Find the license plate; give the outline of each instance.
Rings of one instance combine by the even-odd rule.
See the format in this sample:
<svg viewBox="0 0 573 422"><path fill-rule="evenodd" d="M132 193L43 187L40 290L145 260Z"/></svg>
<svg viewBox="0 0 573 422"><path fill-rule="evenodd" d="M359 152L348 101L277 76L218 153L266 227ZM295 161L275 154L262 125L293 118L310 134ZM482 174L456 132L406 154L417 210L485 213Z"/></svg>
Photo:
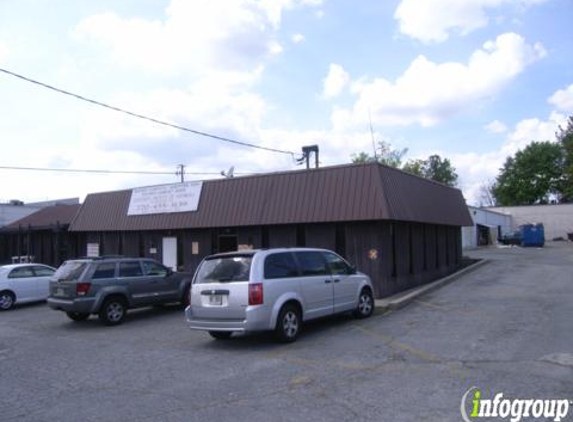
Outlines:
<svg viewBox="0 0 573 422"><path fill-rule="evenodd" d="M222 305L222 296L220 295L210 295L209 298L209 305L218 306Z"/></svg>
<svg viewBox="0 0 573 422"><path fill-rule="evenodd" d="M65 293L63 288L57 288L56 290L56 294L54 295L59 296L65 296Z"/></svg>

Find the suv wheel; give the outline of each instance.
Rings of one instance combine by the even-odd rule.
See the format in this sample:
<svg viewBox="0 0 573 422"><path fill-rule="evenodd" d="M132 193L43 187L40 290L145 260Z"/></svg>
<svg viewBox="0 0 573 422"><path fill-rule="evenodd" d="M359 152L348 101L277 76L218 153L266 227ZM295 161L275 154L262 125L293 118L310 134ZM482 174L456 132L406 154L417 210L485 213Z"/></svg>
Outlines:
<svg viewBox="0 0 573 422"><path fill-rule="evenodd" d="M106 325L112 326L120 324L124 319L126 313L127 307L124 299L120 297L111 297L105 300L99 312L99 319Z"/></svg>
<svg viewBox="0 0 573 422"><path fill-rule="evenodd" d="M70 312L66 312L66 315L72 320L77 322L84 321L88 319L90 315L89 313Z"/></svg>
<svg viewBox="0 0 573 422"><path fill-rule="evenodd" d="M297 307L287 303L280 311L277 320L275 331L275 335L278 341L287 343L290 342L294 342L297 338L301 328L302 323L300 313Z"/></svg>
<svg viewBox="0 0 573 422"><path fill-rule="evenodd" d="M0 310L8 310L12 308L15 302L15 296L12 292L8 291L2 291L0 294Z"/></svg>
<svg viewBox="0 0 573 422"><path fill-rule="evenodd" d="M214 339L221 340L225 340L230 338L232 334L232 332L228 331L209 331L209 333Z"/></svg>
<svg viewBox="0 0 573 422"><path fill-rule="evenodd" d="M366 318L371 316L374 310L374 300L370 289L364 288L361 292L358 300L358 304L356 309L354 313L356 317L361 319Z"/></svg>

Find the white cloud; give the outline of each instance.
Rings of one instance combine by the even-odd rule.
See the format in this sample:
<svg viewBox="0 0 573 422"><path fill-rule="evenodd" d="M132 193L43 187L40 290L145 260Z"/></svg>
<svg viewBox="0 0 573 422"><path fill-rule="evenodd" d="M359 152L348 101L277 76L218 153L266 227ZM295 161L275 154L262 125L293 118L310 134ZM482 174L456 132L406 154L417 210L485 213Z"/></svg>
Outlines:
<svg viewBox="0 0 573 422"><path fill-rule="evenodd" d="M212 69L243 70L256 66L270 54L278 54L283 50L277 40L283 12L294 7L315 6L321 2L300 0L276 0L270 1L240 0L196 1L172 0L162 20L149 20L136 17L123 18L111 12L94 15L82 20L71 32L78 41L86 41L110 50L110 60L122 66L162 74L189 74L209 74Z"/></svg>
<svg viewBox="0 0 573 422"><path fill-rule="evenodd" d="M10 53L10 51L7 45L1 41L0 42L0 63L2 63L6 61Z"/></svg>
<svg viewBox="0 0 573 422"><path fill-rule="evenodd" d="M254 73L226 72L214 73L208 77L197 80L188 90L160 89L147 92L125 92L117 95L109 101L127 110L133 110L141 114L204 132L215 133L231 138L258 141L262 117L266 108L264 100L248 88L259 80L260 71ZM158 162L172 162L174 156L206 156L216 148L219 142L171 128L103 109L89 110L82 129L82 139L91 146L107 150L137 150L144 156L154 159Z"/></svg>
<svg viewBox="0 0 573 422"><path fill-rule="evenodd" d="M305 38L303 34L297 33L298 34L293 34L291 38L292 43L297 44L301 43L305 41Z"/></svg>
<svg viewBox="0 0 573 422"><path fill-rule="evenodd" d="M537 118L524 119L517 124L512 132L508 136L500 151L506 156L511 155L519 150L524 148L533 141L555 141L555 133L560 125L564 124L566 120L565 116L557 112L553 111L547 120L541 120Z"/></svg>
<svg viewBox="0 0 573 422"><path fill-rule="evenodd" d="M347 85L350 79L349 75L343 68L343 67L337 64L330 64L328 75L326 77L323 81L323 96L326 98L332 98L336 97L341 94L343 90Z"/></svg>
<svg viewBox="0 0 573 422"><path fill-rule="evenodd" d="M492 133L499 134L499 133L503 133L507 131L507 126L498 120L495 120L483 127L487 130Z"/></svg>
<svg viewBox="0 0 573 422"><path fill-rule="evenodd" d="M555 133L559 125L563 125L567 117L554 111L549 116L546 121L536 118L525 119L517 123L514 128L507 136L501 147L497 150L483 154L473 153L451 154L443 153L450 158L460 177L459 183L469 203L479 205L480 189L481 185L495 179L508 156L514 155L518 150L522 150L533 141L555 141Z"/></svg>
<svg viewBox="0 0 573 422"><path fill-rule="evenodd" d="M453 32L465 35L488 24L492 10L504 5L508 5L521 9L532 4L541 3L548 0L402 0L395 11L394 17L399 23L400 31L404 34L424 42L444 42Z"/></svg>
<svg viewBox="0 0 573 422"><path fill-rule="evenodd" d="M454 62L434 63L422 55L418 56L394 83L380 77L370 81L364 78L353 82L351 88L357 99L352 109L338 109L333 112L332 119L334 126L339 129L364 124L367 120L370 113L374 122L379 125L406 125L418 123L424 126L431 126L465 109L475 107L477 102L494 96L509 82L529 65L543 57L547 53L541 44L529 45L519 34L507 33L498 36L495 41L488 41L478 50L473 53L466 64Z"/></svg>
<svg viewBox="0 0 573 422"><path fill-rule="evenodd" d="M573 83L566 88L556 91L548 100L550 104L554 105L558 109L565 112L573 112Z"/></svg>

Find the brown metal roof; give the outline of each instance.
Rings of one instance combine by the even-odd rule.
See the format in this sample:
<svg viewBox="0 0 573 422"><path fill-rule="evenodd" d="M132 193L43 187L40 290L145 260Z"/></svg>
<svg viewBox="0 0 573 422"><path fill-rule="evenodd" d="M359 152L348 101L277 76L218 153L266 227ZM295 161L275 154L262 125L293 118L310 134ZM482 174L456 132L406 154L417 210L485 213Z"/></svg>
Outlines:
<svg viewBox="0 0 573 422"><path fill-rule="evenodd" d="M45 207L21 219L14 222L3 228L4 231L12 231L21 229L26 229L29 227L33 229L40 229L49 228L58 224L61 226L68 226L72 221L76 215L81 205L77 204L75 205L58 205Z"/></svg>
<svg viewBox="0 0 573 422"><path fill-rule="evenodd" d="M126 190L92 194L88 195L70 227L70 231L121 231L246 226L281 224L377 220L400 220L459 226L473 225L461 191L388 167L374 163L366 164L357 164L207 181L204 182L197 212L190 212L128 216L127 212L131 196L131 190Z"/></svg>

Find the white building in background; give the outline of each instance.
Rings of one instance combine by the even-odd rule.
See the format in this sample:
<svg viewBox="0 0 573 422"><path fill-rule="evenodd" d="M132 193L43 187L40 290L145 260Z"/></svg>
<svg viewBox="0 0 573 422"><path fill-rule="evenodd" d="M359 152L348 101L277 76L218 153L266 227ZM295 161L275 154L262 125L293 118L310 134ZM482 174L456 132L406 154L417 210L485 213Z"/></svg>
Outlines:
<svg viewBox="0 0 573 422"><path fill-rule="evenodd" d="M72 205L79 204L79 198L69 198L65 199L61 199L38 202L31 203L27 203L17 200L13 200L7 203L0 203L0 228L8 225L13 222L21 219L43 208L54 205Z"/></svg>
<svg viewBox="0 0 573 422"><path fill-rule="evenodd" d="M464 249L496 244L498 238L513 231L512 216L497 210L487 209L468 206L469 211L475 225L467 227L462 227L462 246Z"/></svg>
<svg viewBox="0 0 573 422"><path fill-rule="evenodd" d="M506 214L510 214L512 218L512 225L511 230L517 230L520 225L532 223L540 223L544 224L545 238L548 241L558 238L568 239L568 233L573 233L573 204L558 204L554 205L537 205L525 206L503 207L493 207L487 208L488 211Z"/></svg>

